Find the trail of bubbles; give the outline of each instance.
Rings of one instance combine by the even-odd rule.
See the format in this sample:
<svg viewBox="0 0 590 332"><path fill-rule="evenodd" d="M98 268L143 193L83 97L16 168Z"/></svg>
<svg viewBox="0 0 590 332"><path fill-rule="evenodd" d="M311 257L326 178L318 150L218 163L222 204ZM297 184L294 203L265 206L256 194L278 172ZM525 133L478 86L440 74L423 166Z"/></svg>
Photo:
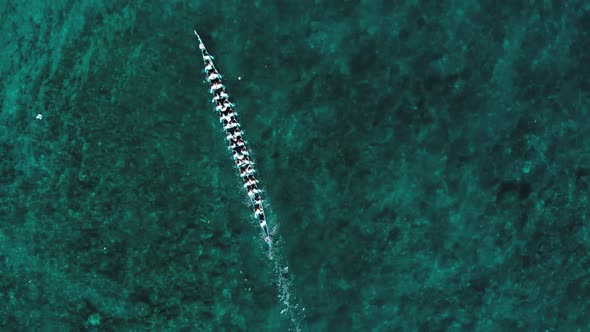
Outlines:
<svg viewBox="0 0 590 332"><path fill-rule="evenodd" d="M276 285L278 289L278 299L281 306L281 314L286 316L290 321L293 331L299 332L302 330L301 326L303 321L305 308L301 306L293 295L291 290L293 282L293 278L289 271L288 266L283 263L284 261L279 251L281 246L276 244L273 248L273 256L271 260L272 268Z"/></svg>

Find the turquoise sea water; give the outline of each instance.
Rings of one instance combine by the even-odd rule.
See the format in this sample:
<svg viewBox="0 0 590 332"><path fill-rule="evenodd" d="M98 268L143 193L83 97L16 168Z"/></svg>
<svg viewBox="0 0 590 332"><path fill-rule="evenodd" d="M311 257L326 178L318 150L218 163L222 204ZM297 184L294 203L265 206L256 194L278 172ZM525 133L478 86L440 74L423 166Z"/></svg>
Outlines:
<svg viewBox="0 0 590 332"><path fill-rule="evenodd" d="M416 1L108 1L0 1L0 331L288 331L300 326L307 331L590 331L590 196L590 7L581 1L491 2L487 1L432 2ZM282 259L279 269L268 258L211 102L192 28L198 29L224 77L255 159ZM281 302L278 275L288 282L289 306Z"/></svg>

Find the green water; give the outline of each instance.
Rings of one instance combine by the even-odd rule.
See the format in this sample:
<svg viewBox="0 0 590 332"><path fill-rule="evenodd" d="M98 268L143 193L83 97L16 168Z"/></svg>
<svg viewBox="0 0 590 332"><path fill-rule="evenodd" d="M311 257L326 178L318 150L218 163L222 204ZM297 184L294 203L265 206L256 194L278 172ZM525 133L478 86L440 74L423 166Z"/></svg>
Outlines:
<svg viewBox="0 0 590 332"><path fill-rule="evenodd" d="M286 331L295 327L287 311L295 312L303 331L590 331L590 141L590 6L581 1L478 2L366 1L28 1L0 0L0 331ZM276 267L265 255L265 248L211 102L192 28L199 31L224 77L254 156L276 234L291 301L288 307L281 304Z"/></svg>

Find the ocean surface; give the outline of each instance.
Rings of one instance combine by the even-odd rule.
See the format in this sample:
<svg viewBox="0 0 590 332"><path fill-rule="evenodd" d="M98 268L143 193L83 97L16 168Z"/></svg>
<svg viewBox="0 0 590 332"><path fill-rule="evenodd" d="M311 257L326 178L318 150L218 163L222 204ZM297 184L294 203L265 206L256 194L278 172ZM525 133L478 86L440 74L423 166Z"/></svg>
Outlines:
<svg viewBox="0 0 590 332"><path fill-rule="evenodd" d="M0 0L0 331L372 331L590 331L590 5L583 1L235 1L30 1ZM255 161L276 246L270 259L215 111L193 29L197 29L222 74Z"/></svg>

